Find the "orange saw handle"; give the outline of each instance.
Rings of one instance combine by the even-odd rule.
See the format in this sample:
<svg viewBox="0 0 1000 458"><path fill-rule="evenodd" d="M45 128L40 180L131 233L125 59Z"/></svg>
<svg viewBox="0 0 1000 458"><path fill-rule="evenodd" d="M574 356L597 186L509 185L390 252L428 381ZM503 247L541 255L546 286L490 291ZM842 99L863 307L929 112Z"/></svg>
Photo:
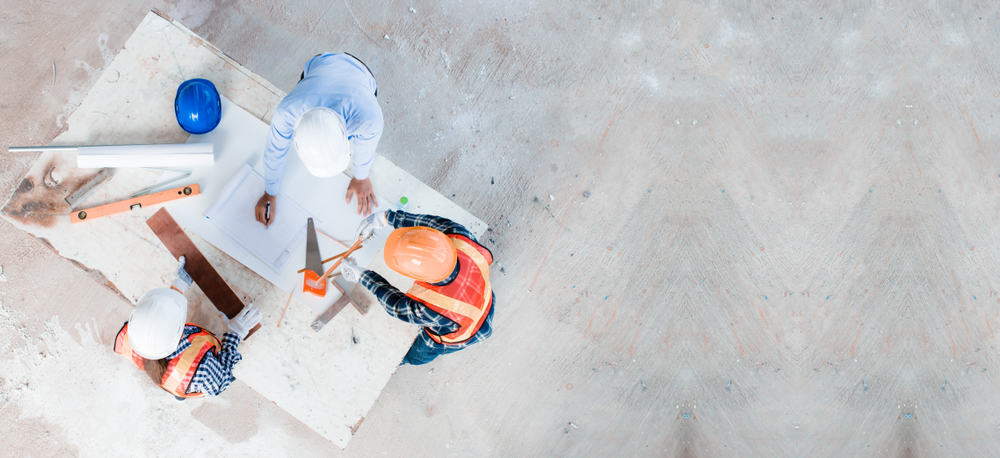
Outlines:
<svg viewBox="0 0 1000 458"><path fill-rule="evenodd" d="M327 282L325 281L319 282L320 276L311 270L306 270L303 280L303 292L312 294L321 297L325 297L327 286Z"/></svg>

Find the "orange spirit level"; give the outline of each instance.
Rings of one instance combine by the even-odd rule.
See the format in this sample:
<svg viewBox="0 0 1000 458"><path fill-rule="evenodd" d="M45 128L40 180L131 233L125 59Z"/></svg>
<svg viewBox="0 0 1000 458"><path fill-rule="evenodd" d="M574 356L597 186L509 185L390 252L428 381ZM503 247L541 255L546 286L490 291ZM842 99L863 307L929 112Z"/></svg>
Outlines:
<svg viewBox="0 0 1000 458"><path fill-rule="evenodd" d="M200 195L200 188L198 184L191 184L193 185L184 186L147 195L99 206L73 212L70 216L73 224L92 220L98 218L167 202L193 196Z"/></svg>

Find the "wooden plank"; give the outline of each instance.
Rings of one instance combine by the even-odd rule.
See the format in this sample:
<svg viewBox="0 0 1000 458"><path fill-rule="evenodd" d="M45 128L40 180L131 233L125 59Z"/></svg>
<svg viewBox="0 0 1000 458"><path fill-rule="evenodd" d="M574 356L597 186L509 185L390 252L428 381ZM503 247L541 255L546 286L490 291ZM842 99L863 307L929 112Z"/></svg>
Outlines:
<svg viewBox="0 0 1000 458"><path fill-rule="evenodd" d="M191 185L183 186L159 192L111 203L78 211L71 214L71 223L75 224L85 221L90 221L102 217L159 204L175 200L193 196L200 195L200 186L196 183Z"/></svg>
<svg viewBox="0 0 1000 458"><path fill-rule="evenodd" d="M217 309L231 319L237 315L244 307L244 303L192 242L170 215L166 209L161 209L146 221L147 224L173 256L178 259L182 256L186 257L185 269L190 275ZM262 325L258 323L250 332L247 337L253 334Z"/></svg>

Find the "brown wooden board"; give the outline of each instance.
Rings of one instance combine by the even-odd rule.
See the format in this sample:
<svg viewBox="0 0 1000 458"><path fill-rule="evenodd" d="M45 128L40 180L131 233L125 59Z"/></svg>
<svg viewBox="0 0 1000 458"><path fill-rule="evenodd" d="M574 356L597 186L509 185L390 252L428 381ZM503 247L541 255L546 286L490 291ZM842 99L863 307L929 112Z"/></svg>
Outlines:
<svg viewBox="0 0 1000 458"><path fill-rule="evenodd" d="M231 319L237 315L244 307L244 303L187 236L165 208L162 208L147 220L147 224L173 256L178 259L182 255L186 257L185 269L191 276L215 307ZM248 337L261 327L259 323L249 332Z"/></svg>

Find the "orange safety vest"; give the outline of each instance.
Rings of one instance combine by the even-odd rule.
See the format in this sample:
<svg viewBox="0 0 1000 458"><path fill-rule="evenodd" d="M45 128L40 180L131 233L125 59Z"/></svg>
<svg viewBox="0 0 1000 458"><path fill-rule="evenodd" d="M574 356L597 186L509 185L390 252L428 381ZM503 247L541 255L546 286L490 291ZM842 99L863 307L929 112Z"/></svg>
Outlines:
<svg viewBox="0 0 1000 458"><path fill-rule="evenodd" d="M170 360L160 385L164 389L175 396L184 398L191 397L203 397L204 393L185 393L201 361L206 353L211 350L218 351L221 347L219 340L212 334L199 327L200 331L185 337L191 344L186 350L176 357ZM140 369L144 370L143 358L131 349L127 336L128 322L119 330L113 350L117 353L125 355ZM189 323L186 325L195 326Z"/></svg>
<svg viewBox="0 0 1000 458"><path fill-rule="evenodd" d="M448 234L449 239L456 248L459 267L459 271L455 279L447 285L439 286L419 281L414 283L407 295L458 324L460 328L452 333L440 336L425 328L429 338L440 344L462 344L474 336L488 316L492 303L492 290L489 278L490 274L490 265L494 261L489 250L464 236L452 234Z"/></svg>

